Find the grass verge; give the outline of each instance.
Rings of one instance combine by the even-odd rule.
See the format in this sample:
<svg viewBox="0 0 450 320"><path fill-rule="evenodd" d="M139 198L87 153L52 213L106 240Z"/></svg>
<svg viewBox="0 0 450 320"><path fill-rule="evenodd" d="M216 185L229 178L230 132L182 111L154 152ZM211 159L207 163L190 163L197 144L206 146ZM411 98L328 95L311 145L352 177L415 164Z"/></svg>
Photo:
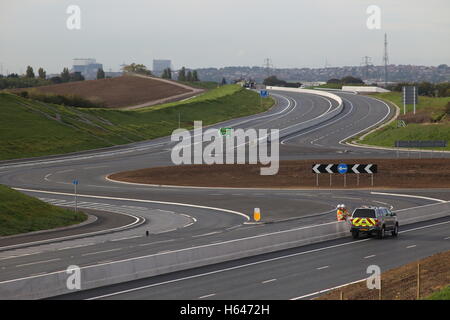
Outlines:
<svg viewBox="0 0 450 320"><path fill-rule="evenodd" d="M44 230L73 225L84 221L88 218L84 213L71 211L53 206L37 199L23 194L0 184L0 236L6 236L35 231Z"/></svg>
<svg viewBox="0 0 450 320"><path fill-rule="evenodd" d="M445 251L428 257L387 271L381 274L381 291L378 289L368 289L366 281L363 281L332 290L317 298L317 300L337 300L341 298L345 300L376 300L380 299L380 294L382 300L411 300L432 298L436 299L443 299L449 297L450 273L450 251Z"/></svg>
<svg viewBox="0 0 450 320"><path fill-rule="evenodd" d="M450 286L449 286L439 291L434 293L427 298L427 300L450 300Z"/></svg>
<svg viewBox="0 0 450 320"><path fill-rule="evenodd" d="M79 151L128 143L170 135L174 129L178 128L178 116L180 115L181 127L191 129L194 120L202 120L204 126L235 118L263 112L269 109L275 102L271 99L265 99L262 106L258 94L235 85L226 85L209 91L201 95L191 99L133 110L89 109L82 109L34 101L6 93L0 93L0 160L41 156Z"/></svg>
<svg viewBox="0 0 450 320"><path fill-rule="evenodd" d="M443 98L419 97L419 103L417 106L417 117L412 114L413 106L407 106L407 113L403 116L403 109L401 93L393 92L388 93L381 93L372 95L375 97L395 104L401 108L401 115L398 119L405 119L406 127L397 127L397 121L394 121L388 125L368 135L362 140L358 141L364 144L385 147L394 147L396 140L443 140L450 141L450 122L448 118L445 114L446 105L450 102L450 97ZM450 150L450 144L445 148L440 148L437 150Z"/></svg>

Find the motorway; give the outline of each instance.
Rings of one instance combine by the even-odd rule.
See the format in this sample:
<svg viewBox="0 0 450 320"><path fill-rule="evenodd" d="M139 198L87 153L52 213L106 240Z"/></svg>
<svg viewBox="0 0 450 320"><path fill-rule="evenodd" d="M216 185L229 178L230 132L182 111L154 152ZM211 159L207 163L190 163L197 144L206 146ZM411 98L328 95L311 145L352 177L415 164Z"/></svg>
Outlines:
<svg viewBox="0 0 450 320"><path fill-rule="evenodd" d="M167 137L128 145L67 155L24 160L0 162L0 182L56 205L70 207L74 205L72 179L80 180L78 200L82 208L122 214L137 221L135 226L102 234L92 234L74 237L76 233L85 233L81 227L61 234L49 234L56 241L44 241L34 235L19 236L15 244L0 240L0 282L25 277L36 277L51 272L63 270L70 265L86 266L199 245L207 245L236 238L273 232L334 220L334 208L337 203L345 203L351 208L365 204L389 206L395 210L415 207L450 200L450 192L446 190L392 190L375 193L371 190L294 190L199 188L148 186L118 183L104 178L111 173L128 170L170 165L170 153L174 143ZM343 144L344 140L386 120L393 116L394 111L384 103L373 98L346 93L339 93L344 102L343 111L332 119L297 132L293 129L300 123L319 117L338 107L335 101L321 96L288 92L271 92L277 101L276 106L266 113L229 121L213 126L218 127L280 129L280 159L328 159L409 157L410 153L354 147ZM345 276L334 278L317 275L310 278L311 284L302 291L294 291L274 283L266 294L274 298L291 298L302 293L326 288L348 280ZM268 211L267 224L249 224L249 218L255 206L261 208L263 214ZM192 279L192 283L183 287L180 294L184 297L200 297L201 293L192 289L196 280ZM448 246L448 242L436 238L430 249ZM152 298L154 293L144 290L137 294L142 298ZM238 296L231 294L227 297L248 297L241 290ZM167 297L176 298L172 289L168 289ZM374 242L363 241L359 246L368 246ZM278 271L289 273L289 266ZM408 236L415 237L417 232L411 231ZM419 254L406 257L416 259ZM283 278L278 273L276 279Z"/></svg>
<svg viewBox="0 0 450 320"><path fill-rule="evenodd" d="M242 299L246 300L259 299L310 299L315 297L319 291L363 279L369 276L366 272L368 265L378 265L383 272L421 258L450 249L450 218L424 222L405 227L398 238L387 238L381 241L373 238L367 238L356 241L348 239L341 239L252 257L189 270L188 272L178 272L106 287L60 296L59 299L181 299ZM325 282L329 287L324 287Z"/></svg>

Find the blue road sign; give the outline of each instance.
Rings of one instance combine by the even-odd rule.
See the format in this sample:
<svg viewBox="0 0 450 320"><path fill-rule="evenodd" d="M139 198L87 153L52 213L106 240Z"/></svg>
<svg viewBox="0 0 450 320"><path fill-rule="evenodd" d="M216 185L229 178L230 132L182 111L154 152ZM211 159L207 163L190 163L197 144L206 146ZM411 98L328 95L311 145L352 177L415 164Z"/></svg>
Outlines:
<svg viewBox="0 0 450 320"><path fill-rule="evenodd" d="M78 183L78 180L73 180L73 182L71 182L75 185L78 185L79 181Z"/></svg>
<svg viewBox="0 0 450 320"><path fill-rule="evenodd" d="M263 97L268 97L269 96L269 92L266 90L260 90L260 96Z"/></svg>
<svg viewBox="0 0 450 320"><path fill-rule="evenodd" d="M348 169L348 166L345 164L339 164L338 167L338 171L340 174L344 174L347 173Z"/></svg>

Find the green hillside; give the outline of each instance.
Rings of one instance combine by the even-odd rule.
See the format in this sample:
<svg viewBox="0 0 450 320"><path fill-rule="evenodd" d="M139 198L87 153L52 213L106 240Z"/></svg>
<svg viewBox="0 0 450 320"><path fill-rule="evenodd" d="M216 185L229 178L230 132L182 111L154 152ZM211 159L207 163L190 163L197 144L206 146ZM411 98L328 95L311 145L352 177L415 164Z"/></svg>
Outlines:
<svg viewBox="0 0 450 320"><path fill-rule="evenodd" d="M72 225L82 222L88 218L84 213L80 212L75 213L74 211L64 209L53 206L37 199L26 195L2 185L0 185L0 236L5 236L34 231L43 230Z"/></svg>
<svg viewBox="0 0 450 320"><path fill-rule="evenodd" d="M181 119L181 128L192 128L194 120L203 120L203 126L238 117L245 116L266 111L273 105L273 99L265 99L261 107L259 94L234 85L226 85L209 91L192 99L134 110L86 109L55 105L26 99L7 93L0 93L0 160L58 154L111 146L160 137L170 135L174 129L178 128L178 115Z"/></svg>

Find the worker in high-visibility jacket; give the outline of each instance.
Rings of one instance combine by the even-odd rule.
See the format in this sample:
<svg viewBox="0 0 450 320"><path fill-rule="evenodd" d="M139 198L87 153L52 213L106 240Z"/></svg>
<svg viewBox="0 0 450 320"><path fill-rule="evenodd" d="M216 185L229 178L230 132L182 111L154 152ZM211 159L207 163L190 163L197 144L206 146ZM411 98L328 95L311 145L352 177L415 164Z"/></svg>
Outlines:
<svg viewBox="0 0 450 320"><path fill-rule="evenodd" d="M343 204L339 204L337 207L337 221L346 221L348 219L349 215L348 211L345 205Z"/></svg>

